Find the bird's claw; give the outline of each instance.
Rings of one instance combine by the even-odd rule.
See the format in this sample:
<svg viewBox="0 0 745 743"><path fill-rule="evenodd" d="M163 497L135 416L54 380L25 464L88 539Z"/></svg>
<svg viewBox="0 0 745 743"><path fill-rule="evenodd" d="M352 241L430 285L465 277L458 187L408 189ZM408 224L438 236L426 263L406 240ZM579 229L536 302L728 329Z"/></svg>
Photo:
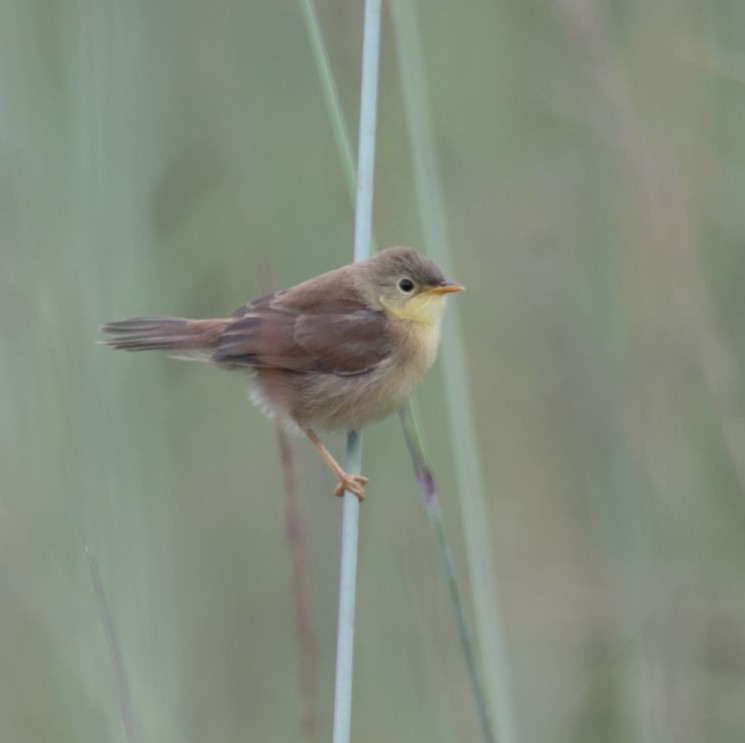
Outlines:
<svg viewBox="0 0 745 743"><path fill-rule="evenodd" d="M342 497L347 490L354 494L360 502L365 499L364 485L368 483L368 478L361 475L349 475L345 474L340 480L335 491L336 497Z"/></svg>

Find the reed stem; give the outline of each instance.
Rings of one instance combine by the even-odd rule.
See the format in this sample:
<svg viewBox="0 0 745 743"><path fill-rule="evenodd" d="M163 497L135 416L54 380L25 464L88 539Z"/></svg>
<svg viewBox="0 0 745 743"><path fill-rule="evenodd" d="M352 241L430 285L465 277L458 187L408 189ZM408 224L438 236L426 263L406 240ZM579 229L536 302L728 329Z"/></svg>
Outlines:
<svg viewBox="0 0 745 743"><path fill-rule="evenodd" d="M499 607L496 576L494 572L487 505L465 362L466 355L458 328L459 316L457 306L449 308L447 322L451 331L443 334L443 360L452 443L463 525L466 539L466 552L472 591L479 648L491 715L495 720L499 740L503 743L518 743L518 733L512 696L512 683ZM445 204L442 191L430 113L431 109L415 5L411 0L393 0L391 4L394 32L399 59L404 102L420 213L427 250L448 276L452 275L445 219Z"/></svg>
<svg viewBox="0 0 745 743"><path fill-rule="evenodd" d="M368 0L365 4L357 180L355 215L354 260L361 261L370 257L372 221L380 29L381 0ZM360 503L353 493L346 491L344 495L339 602L333 743L349 743L351 731L353 662L357 565ZM351 473L359 473L361 468L361 438L358 432L350 431L347 438L346 470Z"/></svg>
<svg viewBox="0 0 745 743"><path fill-rule="evenodd" d="M485 743L495 743L494 731L471 633L469 629L463 600L459 590L457 576L452 555L446 535L436 482L432 471L426 461L412 407L408 406L401 411L400 416L405 439L413 464L416 478L423 492L427 515L432 529L455 620L458 637L464 656Z"/></svg>

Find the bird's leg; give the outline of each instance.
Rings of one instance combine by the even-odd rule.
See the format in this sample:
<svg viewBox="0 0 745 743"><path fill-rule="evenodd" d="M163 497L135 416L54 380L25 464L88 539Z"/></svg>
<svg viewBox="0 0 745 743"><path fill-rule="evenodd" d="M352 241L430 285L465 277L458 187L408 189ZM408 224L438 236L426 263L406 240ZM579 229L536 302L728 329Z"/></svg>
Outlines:
<svg viewBox="0 0 745 743"><path fill-rule="evenodd" d="M364 485L368 482L368 478L361 475L350 475L340 466L313 430L308 428L304 430L308 438L318 451L328 466L340 481L335 491L335 495L339 497L343 496L345 490L349 490L361 501L365 498Z"/></svg>

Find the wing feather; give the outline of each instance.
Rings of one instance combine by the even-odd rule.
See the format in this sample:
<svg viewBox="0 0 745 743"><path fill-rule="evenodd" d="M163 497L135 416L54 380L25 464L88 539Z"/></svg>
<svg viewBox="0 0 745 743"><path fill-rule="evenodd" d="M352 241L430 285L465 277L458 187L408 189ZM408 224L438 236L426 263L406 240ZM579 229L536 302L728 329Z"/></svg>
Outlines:
<svg viewBox="0 0 745 743"><path fill-rule="evenodd" d="M218 363L263 368L278 368L301 372L316 372L343 375L361 374L377 366L392 353L392 340L385 315L351 299L342 298L333 302L301 303L286 300L293 292L264 297L236 311L234 319L225 329L212 359Z"/></svg>

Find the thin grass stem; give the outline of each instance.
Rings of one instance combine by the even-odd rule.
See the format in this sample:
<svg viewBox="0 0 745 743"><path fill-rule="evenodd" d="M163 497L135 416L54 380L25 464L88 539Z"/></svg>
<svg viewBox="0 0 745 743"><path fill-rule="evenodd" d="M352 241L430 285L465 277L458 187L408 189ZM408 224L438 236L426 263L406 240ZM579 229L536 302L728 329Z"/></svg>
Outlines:
<svg viewBox="0 0 745 743"><path fill-rule="evenodd" d="M313 0L299 0L320 81L325 102L338 152L342 162L342 169L350 197L354 203L356 190L355 162L349 133L339 99L339 95L332 72L318 17Z"/></svg>
<svg viewBox="0 0 745 743"><path fill-rule="evenodd" d="M499 740L503 743L516 743L518 736L512 697L511 674L507 660L506 645L498 606L497 581L494 573L486 499L465 365L465 351L461 338L457 308L449 309L450 332L444 334L443 357L451 435L469 568L480 652L492 715L496 722ZM411 0L392 0L391 7L402 82L404 102L423 232L428 251L448 275L452 275L445 220L445 209L435 151L428 90L415 7Z"/></svg>
<svg viewBox="0 0 745 743"><path fill-rule="evenodd" d="M372 220L379 55L380 40L381 0L369 0L365 3L357 179L356 183L354 261L361 261L370 257ZM344 491L337 647L333 743L349 743L351 732L352 688L357 565L360 502L352 492ZM350 431L347 438L346 470L351 473L359 473L361 468L361 438L358 432Z"/></svg>
<svg viewBox="0 0 745 743"><path fill-rule="evenodd" d="M286 491L285 522L286 537L290 548L296 628L300 650L300 689L302 700L301 729L304 741L310 743L316 739L317 729L316 697L317 681L317 640L313 623L305 521L298 493L298 484L293 447L288 435L279 425L277 431Z"/></svg>
<svg viewBox="0 0 745 743"><path fill-rule="evenodd" d="M342 108L337 85L333 74L313 0L300 0L304 18L327 110L350 199L353 205L356 200L356 191L357 177L350 133ZM370 249L373 253L376 249L374 230L371 230Z"/></svg>
<svg viewBox="0 0 745 743"><path fill-rule="evenodd" d="M496 740L472 639L467 620L463 601L458 586L457 575L445 531L436 482L432 471L426 461L416 421L409 407L402 409L400 416L405 440L411 456L416 478L423 492L427 515L433 532L442 570L445 577L449 596L455 619L458 636L465 659L485 743L492 743Z"/></svg>
<svg viewBox="0 0 745 743"><path fill-rule="evenodd" d="M337 648L333 738L333 743L349 743L351 732L352 692L354 646L356 587L358 552L359 518L360 503L355 495L347 491L344 496L339 602L337 634ZM361 467L361 438L359 433L353 431L348 434L346 458L346 471L354 473L359 472Z"/></svg>
<svg viewBox="0 0 745 743"><path fill-rule="evenodd" d="M100 575L92 548L87 545L85 549L94 590L99 608L116 682L117 696L127 743L137 743L141 740L137 730L129 685L122 655L114 628Z"/></svg>

